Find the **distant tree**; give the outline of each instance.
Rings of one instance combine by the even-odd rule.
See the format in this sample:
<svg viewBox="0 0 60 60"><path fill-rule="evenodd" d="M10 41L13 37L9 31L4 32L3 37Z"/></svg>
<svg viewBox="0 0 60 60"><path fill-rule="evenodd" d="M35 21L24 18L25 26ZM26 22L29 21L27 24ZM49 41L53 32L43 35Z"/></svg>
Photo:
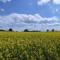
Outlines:
<svg viewBox="0 0 60 60"><path fill-rule="evenodd" d="M49 29L45 30L48 32L49 32Z"/></svg>
<svg viewBox="0 0 60 60"><path fill-rule="evenodd" d="M7 30L0 29L0 31L5 31Z"/></svg>
<svg viewBox="0 0 60 60"><path fill-rule="evenodd" d="M30 31L33 32L39 32L41 31L35 30Z"/></svg>
<svg viewBox="0 0 60 60"><path fill-rule="evenodd" d="M13 31L11 27L9 30L9 31Z"/></svg>
<svg viewBox="0 0 60 60"><path fill-rule="evenodd" d="M54 29L52 29L52 32L54 32Z"/></svg>
<svg viewBox="0 0 60 60"><path fill-rule="evenodd" d="M24 32L29 32L29 30L27 29L25 29Z"/></svg>

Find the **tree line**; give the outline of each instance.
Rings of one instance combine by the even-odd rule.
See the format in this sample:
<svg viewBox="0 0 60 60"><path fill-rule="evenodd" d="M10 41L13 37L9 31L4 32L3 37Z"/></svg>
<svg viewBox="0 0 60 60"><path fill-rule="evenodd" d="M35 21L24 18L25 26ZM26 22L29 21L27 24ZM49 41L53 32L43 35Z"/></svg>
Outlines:
<svg viewBox="0 0 60 60"><path fill-rule="evenodd" d="M28 29L24 29L23 33L24 32L40 32L42 31L35 30L29 31ZM47 29L46 32L51 32L49 31L53 32L56 30L52 29L52 30ZM10 27L8 31L13 31L15 31L11 28ZM0 31L7 31L7 30L0 29Z"/></svg>
<svg viewBox="0 0 60 60"><path fill-rule="evenodd" d="M23 33L24 32L40 32L42 31L35 30L29 31L28 29L24 29ZM11 29L10 27L9 31L13 31L12 27ZM49 28L48 30L47 28L46 32L50 32ZM53 29L50 31L54 32L56 30Z"/></svg>

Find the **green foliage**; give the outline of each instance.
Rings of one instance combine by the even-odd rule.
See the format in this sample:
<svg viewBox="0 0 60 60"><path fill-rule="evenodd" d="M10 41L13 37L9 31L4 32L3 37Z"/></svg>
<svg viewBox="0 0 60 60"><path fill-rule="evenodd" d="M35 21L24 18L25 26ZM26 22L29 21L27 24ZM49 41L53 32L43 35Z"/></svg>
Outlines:
<svg viewBox="0 0 60 60"><path fill-rule="evenodd" d="M29 30L27 29L25 29L24 32L29 32Z"/></svg>
<svg viewBox="0 0 60 60"><path fill-rule="evenodd" d="M0 60L60 60L60 32L0 32Z"/></svg>
<svg viewBox="0 0 60 60"><path fill-rule="evenodd" d="M13 31L11 27L9 30L9 31Z"/></svg>

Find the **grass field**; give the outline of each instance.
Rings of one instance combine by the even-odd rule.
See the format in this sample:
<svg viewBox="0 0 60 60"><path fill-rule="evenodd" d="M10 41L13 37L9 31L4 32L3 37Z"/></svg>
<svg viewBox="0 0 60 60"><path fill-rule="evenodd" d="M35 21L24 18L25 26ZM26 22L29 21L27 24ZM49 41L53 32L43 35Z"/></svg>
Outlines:
<svg viewBox="0 0 60 60"><path fill-rule="evenodd" d="M0 32L0 60L60 60L60 32Z"/></svg>

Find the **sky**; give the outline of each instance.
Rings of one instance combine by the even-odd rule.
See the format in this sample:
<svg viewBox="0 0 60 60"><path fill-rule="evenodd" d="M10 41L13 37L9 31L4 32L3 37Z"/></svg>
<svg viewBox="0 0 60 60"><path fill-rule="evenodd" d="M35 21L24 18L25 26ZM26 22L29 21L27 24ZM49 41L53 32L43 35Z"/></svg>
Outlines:
<svg viewBox="0 0 60 60"><path fill-rule="evenodd" d="M60 30L60 0L0 0L0 29L7 29L12 28L13 30L22 31L25 29L34 30L38 30L45 31L47 29L52 30L50 29Z"/></svg>

